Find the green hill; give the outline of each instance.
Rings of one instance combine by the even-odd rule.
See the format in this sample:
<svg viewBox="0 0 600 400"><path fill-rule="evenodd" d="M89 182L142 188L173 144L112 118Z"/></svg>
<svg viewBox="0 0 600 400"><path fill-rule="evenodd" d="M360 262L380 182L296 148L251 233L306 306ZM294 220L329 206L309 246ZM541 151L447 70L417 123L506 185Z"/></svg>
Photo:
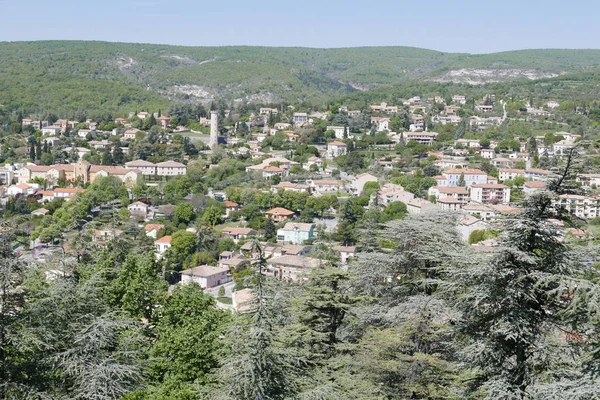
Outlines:
<svg viewBox="0 0 600 400"><path fill-rule="evenodd" d="M329 49L249 47L190 47L142 44L70 41L43 41L39 42L0 42L0 103L11 109L18 108L26 112L106 111L115 112L140 108L166 107L170 101L209 102L216 99L231 101L271 103L278 102L321 101L346 95L358 90L371 90L413 80L469 81L471 74L484 75L483 81L499 81L523 78L522 73L529 78L544 77L567 73L576 73L600 69L600 50L530 50L481 55L457 54L407 47L373 47ZM454 75L457 70L461 71L459 79Z"/></svg>

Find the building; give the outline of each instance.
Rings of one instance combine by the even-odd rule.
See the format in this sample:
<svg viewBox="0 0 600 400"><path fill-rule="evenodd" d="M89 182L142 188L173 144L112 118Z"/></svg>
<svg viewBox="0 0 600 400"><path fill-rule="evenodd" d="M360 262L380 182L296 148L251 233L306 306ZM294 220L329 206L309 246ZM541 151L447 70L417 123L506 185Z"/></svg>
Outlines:
<svg viewBox="0 0 600 400"><path fill-rule="evenodd" d="M583 187L587 187L596 188L600 185L600 174L580 174L576 176L576 181L580 183ZM0 174L3 173L0 170ZM1 179L1 175L0 175L0 179Z"/></svg>
<svg viewBox="0 0 600 400"><path fill-rule="evenodd" d="M433 203L424 199L416 198L406 203L408 214L419 214L428 212L436 210L437 206Z"/></svg>
<svg viewBox="0 0 600 400"><path fill-rule="evenodd" d="M307 241L316 238L316 234L314 230L315 225L308 223L296 223L288 222L285 226L277 231L277 241L285 243L302 244Z"/></svg>
<svg viewBox="0 0 600 400"><path fill-rule="evenodd" d="M523 192L528 195L530 195L538 191L543 190L544 190L546 186L545 182L541 181L529 181L531 182L526 182L523 186Z"/></svg>
<svg viewBox="0 0 600 400"><path fill-rule="evenodd" d="M158 235L160 231L165 229L165 226L161 224L149 224L144 227L144 229L146 236L156 239L157 239Z"/></svg>
<svg viewBox="0 0 600 400"><path fill-rule="evenodd" d="M520 176L524 177L525 175L525 170L519 169L504 168L500 168L498 172L498 178L501 182L502 181L512 180L517 177Z"/></svg>
<svg viewBox="0 0 600 400"><path fill-rule="evenodd" d="M343 265L344 264L348 264L351 259L355 257L356 253L356 247L352 246L334 246L332 249L334 252L340 255L340 259Z"/></svg>
<svg viewBox="0 0 600 400"><path fill-rule="evenodd" d="M163 237L155 241L156 256L159 260L171 246L171 244L172 236L163 236Z"/></svg>
<svg viewBox="0 0 600 400"><path fill-rule="evenodd" d="M371 125L374 126L377 132L389 131L390 129L391 118L379 117L371 117Z"/></svg>
<svg viewBox="0 0 600 400"><path fill-rule="evenodd" d="M307 124L308 122L308 117L307 113L294 113L293 116L293 121L294 125L299 126L303 126Z"/></svg>
<svg viewBox="0 0 600 400"><path fill-rule="evenodd" d="M157 120L163 129L169 129L170 122L170 118L166 116L162 116L158 118L157 119Z"/></svg>
<svg viewBox="0 0 600 400"><path fill-rule="evenodd" d="M247 239L256 236L257 232L250 228L231 227L227 227L222 230L221 235L222 238L231 238L236 244L240 240Z"/></svg>
<svg viewBox="0 0 600 400"><path fill-rule="evenodd" d="M376 199L378 205L382 206L386 206L391 203L399 201L406 204L414 199L414 194L406 191L404 189L401 185L391 184L385 184L383 187L372 195L372 199Z"/></svg>
<svg viewBox="0 0 600 400"><path fill-rule="evenodd" d="M287 280L296 280L301 274L319 266L323 262L319 259L309 257L290 255L285 255L278 257L274 257L267 260L267 272L275 277L275 278Z"/></svg>
<svg viewBox="0 0 600 400"><path fill-rule="evenodd" d="M489 224L471 215L465 215L459 219L458 228L461 235L463 241L467 242L472 232L478 230L485 230L490 228Z"/></svg>
<svg viewBox="0 0 600 400"><path fill-rule="evenodd" d="M363 191L365 184L369 182L378 182L379 178L369 173L364 173L355 177L355 178L352 183L353 192L358 195L360 195Z"/></svg>
<svg viewBox="0 0 600 400"><path fill-rule="evenodd" d="M559 196L558 200L554 204L560 207L579 218L587 219L590 218L595 218L600 216L600 198L576 195L564 194Z"/></svg>
<svg viewBox="0 0 600 400"><path fill-rule="evenodd" d="M541 181L545 181L552 175L551 171L547 170L532 168L530 169L526 169L524 173L524 175L527 180Z"/></svg>
<svg viewBox="0 0 600 400"><path fill-rule="evenodd" d="M439 133L433 132L405 132L403 135L405 142L414 141L426 145L431 146L435 140Z"/></svg>
<svg viewBox="0 0 600 400"><path fill-rule="evenodd" d="M469 200L469 194L468 190L464 187L457 186L453 187L445 186L434 186L429 189L428 193L429 197L435 197L436 201L442 198L446 198L451 197L458 201L461 204L466 204Z"/></svg>
<svg viewBox="0 0 600 400"><path fill-rule="evenodd" d="M211 150L212 151L213 151L217 148L218 144L218 112L216 111L211 111L210 128L210 133L209 146Z"/></svg>
<svg viewBox="0 0 600 400"><path fill-rule="evenodd" d="M345 143L338 141L334 141L327 144L327 154L328 158L333 158L345 155L347 154L347 146Z"/></svg>
<svg viewBox="0 0 600 400"><path fill-rule="evenodd" d="M134 161L124 163L126 168L134 169L138 169L143 172L142 173L143 175L148 176L152 176L156 174L156 164L143 160L139 159Z"/></svg>
<svg viewBox="0 0 600 400"><path fill-rule="evenodd" d="M271 190L272 192L276 192L280 190L288 190L301 193L303 192L310 193L311 189L310 185L304 184L297 184L289 182L280 182L279 184L271 186Z"/></svg>
<svg viewBox="0 0 600 400"><path fill-rule="evenodd" d="M481 203L489 203L494 204L501 203L505 203L505 204L510 202L510 197L511 189L505 185L499 184L473 184L471 187L471 200Z"/></svg>
<svg viewBox="0 0 600 400"><path fill-rule="evenodd" d="M446 211L456 211L460 210L462 204L460 201L453 197L442 197L438 199L436 203L441 210Z"/></svg>
<svg viewBox="0 0 600 400"><path fill-rule="evenodd" d="M281 207L277 207L272 209L265 212L265 214L271 221L279 223L291 218L295 214L294 212Z"/></svg>
<svg viewBox="0 0 600 400"><path fill-rule="evenodd" d="M472 169L467 168L463 169L450 169L441 173L446 178L447 184L439 186L457 186L462 176L466 187L470 187L474 184L483 184L487 183L488 179L487 174L483 171L476 169Z"/></svg>
<svg viewBox="0 0 600 400"><path fill-rule="evenodd" d="M326 179L319 180L307 181L310 185L312 193L317 196L325 194L336 193L345 190L345 185L343 181L338 180Z"/></svg>
<svg viewBox="0 0 600 400"><path fill-rule="evenodd" d="M156 174L159 176L174 176L185 175L187 170L186 165L178 162L172 161L167 161L156 164Z"/></svg>
<svg viewBox="0 0 600 400"><path fill-rule="evenodd" d="M336 139L344 139L346 134L346 128L342 126L327 126L327 131L334 131Z"/></svg>
<svg viewBox="0 0 600 400"><path fill-rule="evenodd" d="M140 218L146 218L147 214L148 214L149 206L143 202L137 201L127 206L127 208L133 217L134 216Z"/></svg>
<svg viewBox="0 0 600 400"><path fill-rule="evenodd" d="M460 104L466 104L466 97L463 95L453 95L452 100L452 102Z"/></svg>
<svg viewBox="0 0 600 400"><path fill-rule="evenodd" d="M185 270L181 272L181 284L198 284L201 288L206 289L212 288L229 282L232 280L228 268L204 265Z"/></svg>

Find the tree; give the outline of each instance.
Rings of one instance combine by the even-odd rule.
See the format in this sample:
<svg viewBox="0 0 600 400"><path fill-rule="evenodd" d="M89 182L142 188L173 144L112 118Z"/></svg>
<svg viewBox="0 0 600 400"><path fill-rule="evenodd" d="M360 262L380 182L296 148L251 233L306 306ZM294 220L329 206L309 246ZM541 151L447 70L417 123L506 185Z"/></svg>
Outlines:
<svg viewBox="0 0 600 400"><path fill-rule="evenodd" d="M396 201L389 203L383 211L381 217L381 222L385 222L398 219L403 219L407 214L407 208L406 204L400 201Z"/></svg>
<svg viewBox="0 0 600 400"><path fill-rule="evenodd" d="M176 206L174 215L179 223L189 224L195 218L195 214L192 205L189 203L181 203Z"/></svg>
<svg viewBox="0 0 600 400"><path fill-rule="evenodd" d="M215 389L212 398L225 398L237 400L255 399L260 400L282 400L293 394L296 390L290 377L294 374L294 362L283 350L275 329L275 317L273 313L274 301L274 293L272 285L267 282L263 272L266 267L266 260L259 244L255 242L254 249L258 252L259 257L254 275L253 299L249 311L236 316L227 338L227 344L229 348L229 354L219 371L222 386Z"/></svg>
<svg viewBox="0 0 600 400"><path fill-rule="evenodd" d="M181 258L185 258L193 253L195 249L196 243L196 237L193 233L185 231L176 231L172 236L171 245L171 249Z"/></svg>
<svg viewBox="0 0 600 400"><path fill-rule="evenodd" d="M457 182L457 186L461 187L465 187L466 185L465 180L464 173L461 173Z"/></svg>
<svg viewBox="0 0 600 400"><path fill-rule="evenodd" d="M215 206L211 206L211 207L206 208L202 216L204 223L211 227L213 227L220 222L222 217L223 213L220 208L219 208Z"/></svg>
<svg viewBox="0 0 600 400"><path fill-rule="evenodd" d="M206 293L196 284L177 286L162 308L158 308L153 315L152 321L156 326L154 333L156 338L150 352L155 361L151 367L150 373L156 383L147 391L158 399L192 399L197 398L197 384L205 384L209 382L209 375L219 366L219 355L222 344L219 338L221 330L230 319L228 313L217 308L214 298Z"/></svg>
<svg viewBox="0 0 600 400"><path fill-rule="evenodd" d="M581 337L589 319L587 313L581 310L580 296L586 298L598 290L592 283L578 278L585 275L586 268L569 249L566 243L560 239L558 228L547 219L559 216L553 206L553 197L548 191L532 194L524 203L524 211L518 215L513 215L504 220L499 250L486 257L473 257L461 265L447 269L451 293L463 315L459 329L472 343L467 348L467 356L478 369L474 387L486 389L488 398L512 398L523 399L544 388L550 381L559 382L570 374L565 372L574 369L580 345L571 341L556 342L555 336L564 334Z"/></svg>

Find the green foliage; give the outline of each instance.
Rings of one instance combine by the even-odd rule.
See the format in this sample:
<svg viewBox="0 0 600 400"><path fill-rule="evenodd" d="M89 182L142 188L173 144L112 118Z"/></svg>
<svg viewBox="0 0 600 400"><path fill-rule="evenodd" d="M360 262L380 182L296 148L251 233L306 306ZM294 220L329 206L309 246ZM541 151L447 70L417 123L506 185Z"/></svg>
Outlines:
<svg viewBox="0 0 600 400"><path fill-rule="evenodd" d="M218 354L221 344L219 337L221 328L230 320L227 312L217 309L213 297L204 293L202 289L196 285L177 286L161 308L156 310L152 319L156 325L153 334L156 338L151 350L151 355L156 359L151 368L151 374L157 385L149 389L150 399L165 399L170 398L181 399L196 398L195 384L206 384L209 380L209 375L218 365Z"/></svg>

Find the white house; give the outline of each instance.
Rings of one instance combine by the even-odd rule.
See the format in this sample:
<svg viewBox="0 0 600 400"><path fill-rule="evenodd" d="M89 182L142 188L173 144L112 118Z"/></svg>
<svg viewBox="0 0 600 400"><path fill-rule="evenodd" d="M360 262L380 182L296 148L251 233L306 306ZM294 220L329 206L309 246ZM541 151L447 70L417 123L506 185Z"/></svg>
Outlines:
<svg viewBox="0 0 600 400"><path fill-rule="evenodd" d="M473 184L471 187L471 200L482 203L510 203L510 195L511 191L509 187L501 184Z"/></svg>
<svg viewBox="0 0 600 400"><path fill-rule="evenodd" d="M327 154L329 158L340 157L338 156L346 155L347 153L347 146L345 143L338 141L334 141L327 144Z"/></svg>
<svg viewBox="0 0 600 400"><path fill-rule="evenodd" d="M446 177L447 181L447 186L458 186L459 181L462 175L464 178L465 186L470 188L472 184L483 184L487 183L487 174L481 170L475 169L450 169L441 173Z"/></svg>
<svg viewBox="0 0 600 400"><path fill-rule="evenodd" d="M142 171L142 174L148 176L157 174L156 173L156 164L143 160L139 159L129 162L125 163L125 167L131 169L138 169Z"/></svg>
<svg viewBox="0 0 600 400"><path fill-rule="evenodd" d="M285 226L277 231L277 241L285 243L302 244L306 241L312 239L316 237L314 230L314 224L307 223L303 223L287 222Z"/></svg>
<svg viewBox="0 0 600 400"><path fill-rule="evenodd" d="M167 161L156 164L156 174L160 176L174 176L185 175L187 170L187 166L179 162L171 161Z"/></svg>
<svg viewBox="0 0 600 400"><path fill-rule="evenodd" d="M155 241L156 255L156 256L159 260L164 254L171 246L171 244L172 236L165 236Z"/></svg>

